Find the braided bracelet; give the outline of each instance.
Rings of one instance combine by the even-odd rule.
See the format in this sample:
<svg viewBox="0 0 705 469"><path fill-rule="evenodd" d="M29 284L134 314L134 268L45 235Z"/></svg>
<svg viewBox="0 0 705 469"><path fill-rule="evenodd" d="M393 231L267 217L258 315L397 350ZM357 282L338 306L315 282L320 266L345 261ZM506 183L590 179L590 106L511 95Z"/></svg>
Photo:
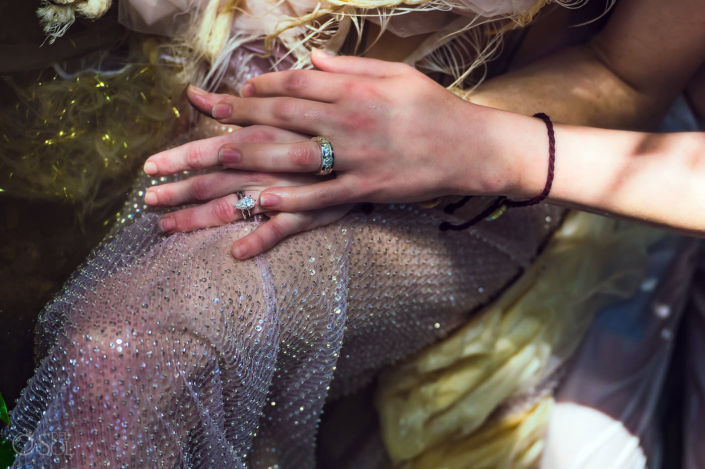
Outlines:
<svg viewBox="0 0 705 469"><path fill-rule="evenodd" d="M532 206L542 202L547 198L551 190L554 177L555 165L555 138L553 124L549 116L543 113L537 113L532 117L542 119L546 125L548 133L549 143L549 154L548 175L544 189L541 194L529 200L523 201L514 201L504 197L500 197L474 218L462 224L454 225L447 221L442 223L439 227L441 231L459 231L467 229L475 225L483 220L493 221L500 217L507 209ZM463 203L470 199L467 197L463 199Z"/></svg>

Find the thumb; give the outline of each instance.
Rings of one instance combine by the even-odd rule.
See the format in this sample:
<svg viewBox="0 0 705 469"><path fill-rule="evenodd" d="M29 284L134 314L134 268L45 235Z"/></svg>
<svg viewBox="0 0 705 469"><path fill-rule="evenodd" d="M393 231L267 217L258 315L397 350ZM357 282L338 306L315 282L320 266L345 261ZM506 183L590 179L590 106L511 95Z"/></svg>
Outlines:
<svg viewBox="0 0 705 469"><path fill-rule="evenodd" d="M319 49L314 48L311 55L312 64L322 71L336 73L382 78L399 75L404 72L403 64L379 60L352 56L333 56Z"/></svg>

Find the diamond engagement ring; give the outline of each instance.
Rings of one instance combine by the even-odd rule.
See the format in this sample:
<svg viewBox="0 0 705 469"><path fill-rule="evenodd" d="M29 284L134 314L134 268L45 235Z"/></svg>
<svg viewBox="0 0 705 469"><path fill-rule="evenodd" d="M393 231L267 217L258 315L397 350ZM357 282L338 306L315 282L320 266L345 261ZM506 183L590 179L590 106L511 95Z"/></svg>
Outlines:
<svg viewBox="0 0 705 469"><path fill-rule="evenodd" d="M238 191L237 194L238 198L238 202L233 206L237 209L240 210L242 214L244 219L248 219L251 215L250 211L255 207L255 200L250 195L245 196L243 191ZM247 215L244 213L247 212Z"/></svg>
<svg viewBox="0 0 705 469"><path fill-rule="evenodd" d="M324 176L329 174L333 171L334 163L334 154L333 147L329 139L322 136L312 138L312 141L316 142L321 148L322 154L322 160L320 170L315 174L319 176Z"/></svg>

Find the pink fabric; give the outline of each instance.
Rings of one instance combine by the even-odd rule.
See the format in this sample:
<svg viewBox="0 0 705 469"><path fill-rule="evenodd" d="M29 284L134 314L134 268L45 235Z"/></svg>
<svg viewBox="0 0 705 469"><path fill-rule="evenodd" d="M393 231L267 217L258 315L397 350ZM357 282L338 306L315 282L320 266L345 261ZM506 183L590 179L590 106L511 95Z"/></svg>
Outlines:
<svg viewBox="0 0 705 469"><path fill-rule="evenodd" d="M13 467L73 468L78 467L251 468L311 468L315 466L315 440L323 404L327 399L352 392L369 382L382 367L390 366L461 326L475 309L495 297L529 263L560 220L560 209L544 206L510 211L498 220L463 232L439 232L443 219L458 223L478 207L471 204L452 217L414 205L375 206L369 216L357 210L332 225L291 237L267 253L247 261L236 261L227 253L232 241L251 231L258 222L240 222L211 229L165 237L156 231L157 214L145 209L142 191L152 185L191 176L183 174L157 181L142 175L121 213L122 220L40 316L41 336L51 349L19 401L5 436L20 443L23 452ZM28 435L63 434L68 453L57 455L39 451ZM197 128L186 140L201 138L224 129L218 125ZM372 458L380 447L370 446Z"/></svg>

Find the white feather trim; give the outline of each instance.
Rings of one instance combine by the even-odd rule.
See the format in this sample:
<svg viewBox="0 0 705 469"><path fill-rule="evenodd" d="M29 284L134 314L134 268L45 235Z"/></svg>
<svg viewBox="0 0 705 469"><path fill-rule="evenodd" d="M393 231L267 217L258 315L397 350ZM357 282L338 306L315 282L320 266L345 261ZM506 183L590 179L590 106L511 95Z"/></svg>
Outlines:
<svg viewBox="0 0 705 469"><path fill-rule="evenodd" d="M37 10L37 14L42 24L44 31L48 38L51 44L59 37L63 36L75 21L76 14L91 19L97 19L103 16L110 8L112 0L54 0L54 4L47 0L42 0L41 7Z"/></svg>

